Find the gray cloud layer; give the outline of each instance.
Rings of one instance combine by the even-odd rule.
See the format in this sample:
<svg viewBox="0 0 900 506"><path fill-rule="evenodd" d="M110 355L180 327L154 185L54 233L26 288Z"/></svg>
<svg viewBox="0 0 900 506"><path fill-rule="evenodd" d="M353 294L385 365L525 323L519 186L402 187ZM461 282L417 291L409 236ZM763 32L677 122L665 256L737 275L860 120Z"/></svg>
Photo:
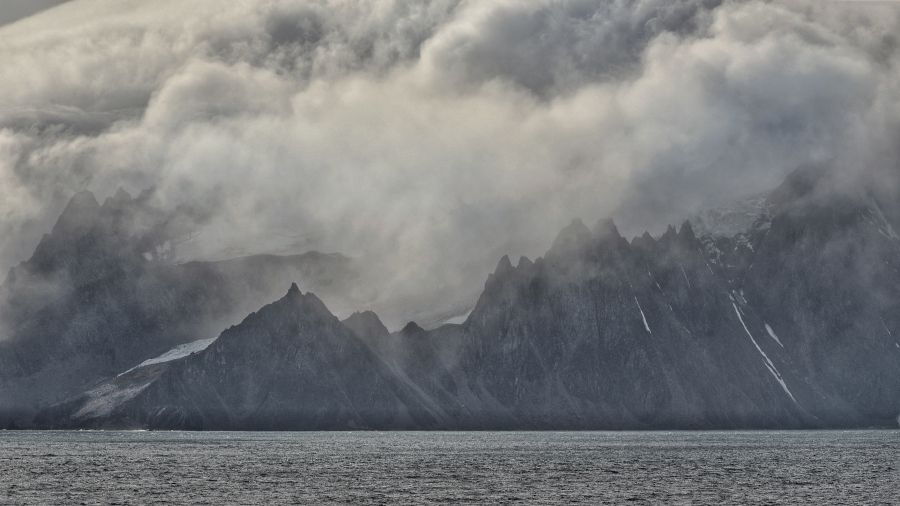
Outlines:
<svg viewBox="0 0 900 506"><path fill-rule="evenodd" d="M4 0L0 8L0 25L7 24L27 17L67 1L68 0Z"/></svg>
<svg viewBox="0 0 900 506"><path fill-rule="evenodd" d="M888 3L625 0L454 1L270 0L257 2L78 0L0 30L0 268L25 258L73 190L89 188L104 196L120 185L134 191L155 185L161 204L173 206L185 201L209 206L214 217L182 254L199 258L258 251L318 248L367 257L383 265L385 291L416 296L424 283L433 294L464 293L479 286L486 271L501 253L540 254L560 227L576 215L591 219L612 215L631 232L654 229L703 207L770 188L791 169L805 164L833 164L853 171L873 166L896 168L900 110L897 35L900 31L900 8Z"/></svg>

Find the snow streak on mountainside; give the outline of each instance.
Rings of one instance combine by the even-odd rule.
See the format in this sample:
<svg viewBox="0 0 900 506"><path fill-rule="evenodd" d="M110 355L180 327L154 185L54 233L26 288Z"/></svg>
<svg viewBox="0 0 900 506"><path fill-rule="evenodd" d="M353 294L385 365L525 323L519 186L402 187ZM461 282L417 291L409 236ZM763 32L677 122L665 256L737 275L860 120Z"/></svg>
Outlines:
<svg viewBox="0 0 900 506"><path fill-rule="evenodd" d="M215 341L216 337L194 341L180 345L156 357L145 360L136 366L120 374L119 376L129 373L135 369L168 362L182 358L204 350Z"/></svg>

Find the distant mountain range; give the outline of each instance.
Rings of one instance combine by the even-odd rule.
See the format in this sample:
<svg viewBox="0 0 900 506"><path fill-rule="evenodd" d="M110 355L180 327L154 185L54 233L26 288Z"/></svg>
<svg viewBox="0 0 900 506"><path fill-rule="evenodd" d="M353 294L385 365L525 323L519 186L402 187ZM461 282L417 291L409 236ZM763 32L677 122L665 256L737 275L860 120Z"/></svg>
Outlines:
<svg viewBox="0 0 900 506"><path fill-rule="evenodd" d="M13 270L2 290L6 339L0 342L0 413L6 426L52 428L263 429L692 429L896 427L900 408L900 206L889 185L839 185L833 172L802 168L751 207L762 211L745 220L746 211L708 213L696 229L689 221L655 239L647 234L629 241L607 220L589 228L578 220L563 230L543 259L501 260L466 320L426 330L413 322L392 334L373 312L356 313L341 322L313 292L334 293L355 282L352 270L343 256L315 254L175 265L154 258L172 225L147 209L142 197L116 196L100 206L90 194L78 194L28 262ZM235 314L279 287L282 295L290 279L299 280L282 296L214 337Z"/></svg>
<svg viewBox="0 0 900 506"><path fill-rule="evenodd" d="M257 256L217 262L171 263L165 257L185 226L176 216L153 207L148 191L135 198L121 191L101 204L88 191L74 196L49 234L45 235L29 260L11 270L0 290L0 420L8 425L28 424L31 416L48 403L59 402L150 358L181 344L218 335L223 327L238 321L249 312L283 293L284 288L274 288L291 279L302 279L306 285L326 295L347 293L357 274L350 260L339 255L315 253L284 257Z"/></svg>

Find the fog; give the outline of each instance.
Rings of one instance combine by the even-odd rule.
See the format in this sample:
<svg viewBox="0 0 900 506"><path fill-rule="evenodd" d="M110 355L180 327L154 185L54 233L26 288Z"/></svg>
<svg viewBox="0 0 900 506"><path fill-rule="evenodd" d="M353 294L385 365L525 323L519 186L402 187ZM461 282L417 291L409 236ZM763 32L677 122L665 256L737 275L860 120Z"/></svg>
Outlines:
<svg viewBox="0 0 900 506"><path fill-rule="evenodd" d="M469 300L502 254L541 256L560 228L577 216L590 221L612 216L626 235L658 230L695 212L770 189L795 167L823 164L854 175L896 168L900 121L900 6L895 2L594 0L472 1L201 1L75 0L0 28L0 270L26 259L74 192L88 188L102 199L121 187L133 193L153 187L158 205L171 209L183 204L207 209L193 239L179 246L179 259L218 258L264 252L337 251L369 262L378 291L394 303Z"/></svg>

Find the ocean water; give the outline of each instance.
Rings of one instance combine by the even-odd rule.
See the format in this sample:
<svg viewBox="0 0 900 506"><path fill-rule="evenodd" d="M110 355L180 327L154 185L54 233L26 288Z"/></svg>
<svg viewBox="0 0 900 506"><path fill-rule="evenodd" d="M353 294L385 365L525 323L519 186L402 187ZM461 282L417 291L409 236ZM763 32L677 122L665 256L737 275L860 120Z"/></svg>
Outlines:
<svg viewBox="0 0 900 506"><path fill-rule="evenodd" d="M0 504L376 504L466 503L615 504L900 504L900 431L852 431L844 432L477 432L201 433L179 432L0 432Z"/></svg>

